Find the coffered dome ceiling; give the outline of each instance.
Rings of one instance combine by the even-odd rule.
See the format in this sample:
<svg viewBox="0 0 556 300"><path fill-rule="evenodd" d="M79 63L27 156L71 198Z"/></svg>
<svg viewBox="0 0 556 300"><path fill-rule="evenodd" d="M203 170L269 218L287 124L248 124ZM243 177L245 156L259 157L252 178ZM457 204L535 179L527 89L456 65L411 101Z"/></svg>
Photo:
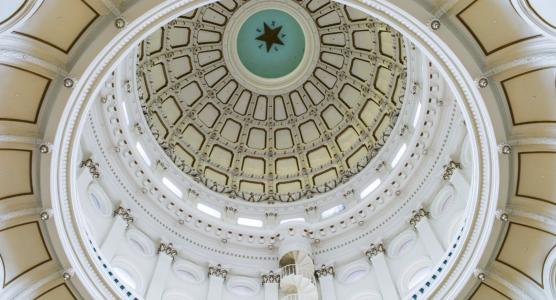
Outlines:
<svg viewBox="0 0 556 300"><path fill-rule="evenodd" d="M406 55L403 37L389 26L357 9L328 1L309 0L291 4L292 8L280 8L287 16L274 19L264 15L274 2L255 3L227 0L213 3L181 16L155 32L137 46L137 79L138 97L151 132L166 153L181 170L213 190L251 201L293 201L331 190L363 169L384 145L398 118L406 88ZM283 64L284 68L274 71L272 67L265 71L255 64L266 60ZM233 40L226 33L239 29L241 39ZM269 44L265 39L272 35L279 40ZM281 78L274 78L272 72L280 73ZM294 18L299 24L289 21L287 17Z"/></svg>

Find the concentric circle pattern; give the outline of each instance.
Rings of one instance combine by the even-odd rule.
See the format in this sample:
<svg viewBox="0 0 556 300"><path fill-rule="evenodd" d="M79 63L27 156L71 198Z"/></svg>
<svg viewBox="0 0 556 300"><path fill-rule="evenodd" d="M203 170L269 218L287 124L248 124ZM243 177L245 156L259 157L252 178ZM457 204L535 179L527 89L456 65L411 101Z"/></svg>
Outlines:
<svg viewBox="0 0 556 300"><path fill-rule="evenodd" d="M310 0L292 4L298 5L310 15L320 38L320 55L307 80L296 82L293 91L277 95L261 89L254 90L241 85L242 80L231 72L224 56L223 34L235 13L240 10L240 5L232 1L220 1L181 16L155 32L139 45L137 62L139 99L151 131L159 144L178 167L212 190L250 201L293 201L331 190L362 170L378 152L390 134L399 114L406 91L406 75L405 46L403 37L389 26L354 8L335 3Z"/></svg>
<svg viewBox="0 0 556 300"><path fill-rule="evenodd" d="M265 78L277 78L285 76L289 74L296 69L304 57L305 47L305 37L301 27L295 18L283 11L274 9L266 9L253 14L242 24L237 36L237 52L244 67L253 74Z"/></svg>

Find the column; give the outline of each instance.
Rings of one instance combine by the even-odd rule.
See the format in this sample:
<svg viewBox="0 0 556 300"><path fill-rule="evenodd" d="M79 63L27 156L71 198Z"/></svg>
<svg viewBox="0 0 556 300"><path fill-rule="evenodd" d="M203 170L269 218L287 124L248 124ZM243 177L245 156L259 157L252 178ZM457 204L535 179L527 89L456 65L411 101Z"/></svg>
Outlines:
<svg viewBox="0 0 556 300"><path fill-rule="evenodd" d="M375 271L380 288L383 299L394 300L399 300L398 292L394 283L385 259L385 249L383 246L382 242L376 244L371 244L369 249L365 251L365 253L371 262Z"/></svg>
<svg viewBox="0 0 556 300"><path fill-rule="evenodd" d="M123 237L126 229L129 225L134 219L131 215L130 209L126 209L121 206L116 210L114 212L114 221L106 238L100 247L105 259L110 262L116 252Z"/></svg>
<svg viewBox="0 0 556 300"><path fill-rule="evenodd" d="M280 276L279 272L270 271L267 273L262 273L262 284L264 288L265 295L264 299L267 300L278 300L279 298L279 290Z"/></svg>
<svg viewBox="0 0 556 300"><path fill-rule="evenodd" d="M223 284L229 269L229 268L225 267L220 264L209 263L209 273L208 271L209 279L209 287L207 300L221 300Z"/></svg>
<svg viewBox="0 0 556 300"><path fill-rule="evenodd" d="M336 296L334 282L334 278L335 272L332 264L327 265L323 264L321 267L315 270L315 274L319 281L320 285L321 299L324 300L336 300Z"/></svg>
<svg viewBox="0 0 556 300"><path fill-rule="evenodd" d="M409 221L419 233L419 237L423 240L425 247L430 257L434 263L440 262L445 252L444 248L436 236L431 227L428 218L429 212L425 211L423 207L417 210L413 210L412 217Z"/></svg>
<svg viewBox="0 0 556 300"><path fill-rule="evenodd" d="M154 273L151 280L149 284L148 290L145 299L148 300L160 300L163 294L165 286L165 282L170 270L171 264L178 252L178 250L174 247L172 243L166 243L162 241L158 249L158 258Z"/></svg>
<svg viewBox="0 0 556 300"><path fill-rule="evenodd" d="M237 222L237 217L236 215L237 209L229 206L226 206L223 218L224 221L230 224L236 224Z"/></svg>
<svg viewBox="0 0 556 300"><path fill-rule="evenodd" d="M459 170L460 164L453 161L450 161L448 165L445 168L445 172L443 176L445 180L449 179L456 191L456 195L457 195L460 201L464 201L466 204L469 198L470 184L465 174L464 174Z"/></svg>
<svg viewBox="0 0 556 300"><path fill-rule="evenodd" d="M344 196L346 205L346 208L350 208L356 206L358 202L359 198L358 196L357 198L353 189L348 191L342 196Z"/></svg>
<svg viewBox="0 0 556 300"><path fill-rule="evenodd" d="M319 218L317 212L317 208L316 206L312 206L310 207L305 209L307 214L306 222L318 222L319 220Z"/></svg>

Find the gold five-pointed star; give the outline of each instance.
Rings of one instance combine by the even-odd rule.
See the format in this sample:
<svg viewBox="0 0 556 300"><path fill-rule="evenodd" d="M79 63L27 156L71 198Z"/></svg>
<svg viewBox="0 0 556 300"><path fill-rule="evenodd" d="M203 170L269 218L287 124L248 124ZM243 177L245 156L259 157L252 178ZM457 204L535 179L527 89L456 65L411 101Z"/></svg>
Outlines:
<svg viewBox="0 0 556 300"><path fill-rule="evenodd" d="M271 29L265 22L264 24L264 34L263 34L255 39L258 40L266 42L267 53L269 52L273 44L275 44L284 45L280 39L279 39L278 35L282 27L283 26L277 27L279 28Z"/></svg>

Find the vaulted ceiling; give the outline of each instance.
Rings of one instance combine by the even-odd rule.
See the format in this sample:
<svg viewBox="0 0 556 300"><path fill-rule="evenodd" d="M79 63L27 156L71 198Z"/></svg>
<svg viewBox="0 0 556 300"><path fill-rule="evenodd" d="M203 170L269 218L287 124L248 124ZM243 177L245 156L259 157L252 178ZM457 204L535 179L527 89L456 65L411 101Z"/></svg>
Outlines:
<svg viewBox="0 0 556 300"><path fill-rule="evenodd" d="M271 190L266 177L272 170L276 177L280 174L277 160L269 157L270 149L299 163L298 172L303 172L302 161L306 162L307 175L291 172L292 179L301 181L299 188L316 185L330 178L325 172L319 179L318 173L332 169L339 175L357 161L359 147L366 146L365 152L377 141L371 132L380 127L374 118L385 115L380 104L366 115L366 104L382 99L391 108L400 90L389 85L402 73L403 61L394 60L403 46L395 32L375 20L361 22L377 24L365 30L373 42L373 48L358 50L354 47L369 40L350 36L345 41L354 52L348 56L335 51L318 59L322 72L343 73L350 77L351 87L332 84L336 96L332 102L322 90L328 80L314 73L309 81L314 86L312 95L304 85L298 89L298 103L289 94L274 97L245 94L250 105L239 106L242 86L234 86L232 78L207 72L200 77L196 71L205 67L214 70L223 65L217 52L200 46L195 54L191 45L182 46L202 33L193 27L187 16L179 18L175 26L168 25L153 34L139 46L139 63L148 79L141 83L145 102L152 112L154 126L165 135L164 141L168 142L178 128L186 127L175 138L175 153L198 170L201 159L205 159L200 172L213 180L224 183L225 174L231 187L235 177L238 190L242 181L253 180ZM510 223L494 223L492 252L485 253L480 266L489 270L486 280L480 283L473 280L459 299L550 299L550 282L543 279L544 271L553 261L547 260L555 245L556 193L553 185L556 166L555 55L554 42L549 33L539 31L543 23L534 24L526 19L516 5L523 2L549 27L556 27L549 2L504 0L416 1L391 1L424 24L435 15L443 22L437 36L462 58L462 64L473 77L484 73L491 84L481 92L493 121L498 141L512 143L512 154L500 157L501 184L508 189L502 192L497 207L508 209ZM132 14L134 5L154 6L146 1L55 0L43 1L2 1L0 12L0 186L0 255L2 259L3 281L0 299L76 299L90 299L77 277L64 283L60 271L71 266L57 236L55 223L39 221L40 209L53 207L49 187L52 156L39 154L38 145L44 140L53 142L61 113L71 92L61 84L65 75L81 76L86 68L79 62L92 60L90 51L100 51L99 36L115 36L119 33L112 25L114 18L122 13ZM354 102L341 102L342 93L361 94L364 83L372 83L368 96L361 96ZM223 3L198 10L193 18L200 20L202 10L218 11L223 21L230 15ZM357 22L347 19L346 9L335 10L342 21L357 27ZM297 142L306 147L303 151L280 148ZM254 159L246 161L248 155L238 155L240 144ZM337 139L346 128L352 128L346 139ZM180 93L184 91L201 97L181 98ZM226 131L234 128L241 133L237 138ZM258 99L266 113L257 115ZM222 25L214 24L212 31L221 32ZM155 63L151 66L146 63L147 54ZM211 47L217 50L220 46L216 39ZM362 56L364 52L374 53L371 58ZM331 140L325 138L324 132L330 132ZM309 150L319 154L310 158ZM250 190L261 191L255 184ZM183 77L174 83L170 78ZM335 161L334 153L343 159ZM322 45L329 50L334 45Z"/></svg>

